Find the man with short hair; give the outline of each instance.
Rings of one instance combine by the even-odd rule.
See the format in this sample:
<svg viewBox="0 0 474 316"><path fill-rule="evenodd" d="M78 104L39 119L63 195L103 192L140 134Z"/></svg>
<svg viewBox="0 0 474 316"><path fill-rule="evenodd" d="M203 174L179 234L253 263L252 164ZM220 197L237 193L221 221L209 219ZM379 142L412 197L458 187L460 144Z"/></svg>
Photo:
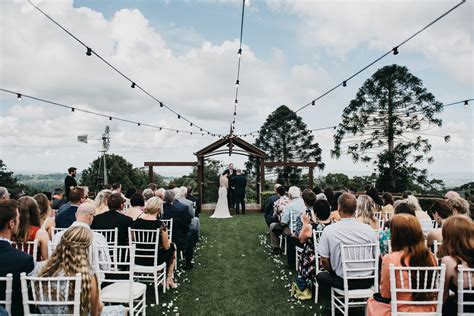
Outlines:
<svg viewBox="0 0 474 316"><path fill-rule="evenodd" d="M72 189L77 186L77 181L76 183L75 177L77 173L77 168L73 167L69 167L71 168L68 168L68 174L65 179L64 184L65 182L65 187L66 199L69 200L69 194Z"/></svg>
<svg viewBox="0 0 474 316"><path fill-rule="evenodd" d="M245 214L245 194L247 183L247 179L242 173L240 169L237 169L236 174L237 175L232 178L234 189L234 200L235 210L236 214L240 214L240 209L242 212L242 214Z"/></svg>
<svg viewBox="0 0 474 316"><path fill-rule="evenodd" d="M17 233L19 225L19 214L17 201L13 200L0 200L0 276L3 277L10 273L13 275L12 295L12 305L11 316L23 315L23 310L21 289L20 280L20 274L24 272L29 274L34 268L34 264L33 257L26 253L16 249L11 246L12 237ZM5 293L5 282L0 282L0 293Z"/></svg>
<svg viewBox="0 0 474 316"><path fill-rule="evenodd" d="M200 227L200 221L198 217L195 217L195 213L194 206L193 202L187 199L186 200L187 188L183 186L182 187L173 189L175 190L175 202L173 205L178 208L181 207L179 204L185 205L188 209L192 218L191 224L190 228L196 241L198 241L199 237Z"/></svg>
<svg viewBox="0 0 474 316"><path fill-rule="evenodd" d="M63 205L67 202L65 198L64 200L64 190L60 188L57 188L53 190L52 195L52 209L57 210Z"/></svg>
<svg viewBox="0 0 474 316"><path fill-rule="evenodd" d="M355 245L361 245L379 242L373 229L368 225L357 221L354 216L357 208L357 201L354 195L347 193L343 193L338 200L338 210L341 220L326 227L322 234L318 245L317 250L321 258L321 262L326 271L321 272L316 276L318 284L343 289L343 278L341 252L340 244ZM349 280L349 289L361 289L370 288L373 284L373 279L361 279L359 280ZM366 272L361 274L354 271L353 276L367 276Z"/></svg>
<svg viewBox="0 0 474 316"><path fill-rule="evenodd" d="M186 199L187 199L193 202L195 206L195 216L198 217L201 211L201 208L200 201L199 197L193 195L193 188L189 186L187 189Z"/></svg>
<svg viewBox="0 0 474 316"><path fill-rule="evenodd" d="M114 182L112 185L112 189L113 193L121 193L121 188L122 190L121 184L118 182Z"/></svg>
<svg viewBox="0 0 474 316"><path fill-rule="evenodd" d="M148 188L152 190L154 193L157 189L157 184L153 183L149 183L148 186Z"/></svg>
<svg viewBox="0 0 474 316"><path fill-rule="evenodd" d="M57 215L55 220L57 228L66 228L70 227L75 220L75 214L80 204L84 202L85 198L83 189L78 187L74 187L71 191L69 195L70 199L70 206L66 209L62 210L60 209Z"/></svg>
<svg viewBox="0 0 474 316"><path fill-rule="evenodd" d="M269 227L271 223L276 222L276 221L273 216L273 210L274 204L278 199L279 201L280 196L277 191L278 187L282 186L281 185L277 183L274 186L274 194L269 197L264 211L264 217L268 227Z"/></svg>
<svg viewBox="0 0 474 316"><path fill-rule="evenodd" d="M124 246L128 245L128 228L133 226L133 220L132 218L121 213L124 207L125 203L125 198L123 198L121 193L113 193L109 198L107 203L109 210L95 217L91 225L91 229L111 229L118 228L118 245Z"/></svg>
<svg viewBox="0 0 474 316"><path fill-rule="evenodd" d="M229 210L233 208L234 208L235 204L234 197L234 192L233 177L237 176L236 171L234 168L234 164L233 163L229 163L228 165L228 169L229 173L227 177L228 177L228 191L227 195L228 203Z"/></svg>
<svg viewBox="0 0 474 316"><path fill-rule="evenodd" d="M9 193L7 188L5 187L0 187L0 200L9 200L10 198L10 193Z"/></svg>

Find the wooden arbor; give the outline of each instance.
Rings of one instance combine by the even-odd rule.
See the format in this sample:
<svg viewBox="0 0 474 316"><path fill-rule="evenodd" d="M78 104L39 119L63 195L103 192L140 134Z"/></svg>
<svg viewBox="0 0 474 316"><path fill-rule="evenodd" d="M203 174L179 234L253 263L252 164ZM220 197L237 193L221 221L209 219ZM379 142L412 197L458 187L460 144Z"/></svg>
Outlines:
<svg viewBox="0 0 474 316"><path fill-rule="evenodd" d="M257 200L260 204L260 196L263 185L260 180L265 178L263 177L264 170L264 166L263 164L266 157L266 153L257 147L234 135L229 135L224 138L220 139L195 153L197 157L198 161L197 165L198 169L198 187L199 195L203 200L204 196L204 162L206 158L217 155L226 154L232 155L233 154L256 157L257 161L257 188L256 186ZM226 146L229 148L220 148Z"/></svg>

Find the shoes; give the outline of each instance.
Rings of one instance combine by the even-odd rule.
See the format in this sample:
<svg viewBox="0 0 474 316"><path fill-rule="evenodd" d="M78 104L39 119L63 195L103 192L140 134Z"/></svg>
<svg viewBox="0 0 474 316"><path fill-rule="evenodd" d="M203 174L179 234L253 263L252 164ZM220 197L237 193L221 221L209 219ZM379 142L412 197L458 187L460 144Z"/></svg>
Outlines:
<svg viewBox="0 0 474 316"><path fill-rule="evenodd" d="M193 264L191 263L186 263L186 265L184 267L185 270L189 270L193 269Z"/></svg>
<svg viewBox="0 0 474 316"><path fill-rule="evenodd" d="M273 250L273 254L278 255L280 255L282 252L280 248L274 248Z"/></svg>

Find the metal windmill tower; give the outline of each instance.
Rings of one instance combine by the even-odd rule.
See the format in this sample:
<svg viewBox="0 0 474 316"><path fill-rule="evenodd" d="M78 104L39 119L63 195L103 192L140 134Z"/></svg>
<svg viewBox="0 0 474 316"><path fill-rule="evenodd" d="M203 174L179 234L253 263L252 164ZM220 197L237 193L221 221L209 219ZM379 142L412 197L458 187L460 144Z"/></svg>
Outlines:
<svg viewBox="0 0 474 316"><path fill-rule="evenodd" d="M107 171L106 158L106 154L109 149L110 145L110 129L108 125L107 125L104 132L102 136L102 150L99 152L102 152L103 160L103 184L104 186L109 183L108 182ZM99 164L99 173L100 171L100 166Z"/></svg>

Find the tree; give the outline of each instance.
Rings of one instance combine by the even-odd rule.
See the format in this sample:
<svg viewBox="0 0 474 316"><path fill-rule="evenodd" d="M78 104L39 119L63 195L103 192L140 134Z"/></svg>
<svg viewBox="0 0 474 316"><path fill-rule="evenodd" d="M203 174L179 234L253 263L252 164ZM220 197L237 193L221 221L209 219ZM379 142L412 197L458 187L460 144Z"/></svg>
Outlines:
<svg viewBox="0 0 474 316"><path fill-rule="evenodd" d="M318 162L318 167L322 170L325 166L321 159L321 150L318 143L314 142L314 137L300 117L293 111L286 106L282 105L269 115L265 122L260 129L259 135L254 144L266 152L268 161L289 162L295 161L310 162ZM294 185L298 185L301 179L301 168L293 167L279 167L275 168L271 168L270 171L274 170L277 175L277 181L285 186ZM246 165L248 171L251 172L256 169L256 158L250 157Z"/></svg>
<svg viewBox="0 0 474 316"><path fill-rule="evenodd" d="M7 171L7 166L2 162L4 161L0 159L0 186L6 187L8 189L12 190L19 187L20 185L17 178L13 176L13 172L11 171Z"/></svg>
<svg viewBox="0 0 474 316"><path fill-rule="evenodd" d="M441 119L435 118L435 114L441 112L443 108L442 103L436 101L434 96L423 87L421 80L410 73L406 67L397 65L390 65L380 69L364 83L348 106L343 110L342 121L339 125L334 137L335 145L330 154L334 157L339 157L343 151L351 156L354 162L373 162L378 170L378 176L377 187L382 190L395 192L410 189L414 186L431 187L428 179L426 170L415 167L421 161L433 162L433 157L427 156L431 149L428 139L423 137L423 132L429 128L443 125ZM449 136L445 136L445 141L449 141Z"/></svg>
<svg viewBox="0 0 474 316"><path fill-rule="evenodd" d="M121 183L123 189L125 190L132 187L140 189L141 188L145 188L148 184L148 175L144 168L134 168L132 164L122 157L114 154L107 154L106 159L108 179L109 183L117 182ZM102 157L99 157L91 163L89 167L82 172L82 176L80 181L82 185L88 186L91 191L97 191L101 189L99 186L102 169L98 170L100 165ZM160 186L164 186L164 182L161 176L155 174L155 182Z"/></svg>

